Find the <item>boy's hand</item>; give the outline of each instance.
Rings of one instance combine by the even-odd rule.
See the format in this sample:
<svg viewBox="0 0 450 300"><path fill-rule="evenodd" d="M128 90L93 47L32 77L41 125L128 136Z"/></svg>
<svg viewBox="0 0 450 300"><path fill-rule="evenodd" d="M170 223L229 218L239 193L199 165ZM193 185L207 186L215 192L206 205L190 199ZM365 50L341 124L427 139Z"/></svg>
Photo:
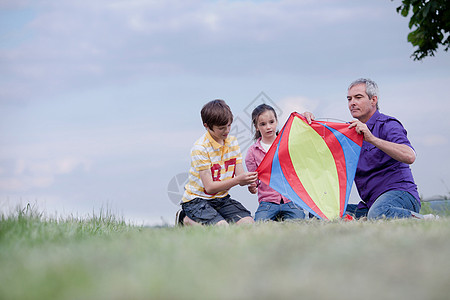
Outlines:
<svg viewBox="0 0 450 300"><path fill-rule="evenodd" d="M249 184L256 183L256 181L258 177L258 173L256 172L246 172L236 176L236 178L241 186L247 185Z"/></svg>

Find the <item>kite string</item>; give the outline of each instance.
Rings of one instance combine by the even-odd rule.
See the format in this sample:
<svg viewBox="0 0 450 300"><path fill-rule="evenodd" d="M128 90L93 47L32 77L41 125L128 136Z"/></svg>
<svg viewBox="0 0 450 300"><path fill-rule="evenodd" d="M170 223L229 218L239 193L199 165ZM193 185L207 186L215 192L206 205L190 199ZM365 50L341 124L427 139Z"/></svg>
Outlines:
<svg viewBox="0 0 450 300"><path fill-rule="evenodd" d="M331 122L331 121L343 123L350 123L348 122L340 119L334 118L316 118L315 121L324 121Z"/></svg>

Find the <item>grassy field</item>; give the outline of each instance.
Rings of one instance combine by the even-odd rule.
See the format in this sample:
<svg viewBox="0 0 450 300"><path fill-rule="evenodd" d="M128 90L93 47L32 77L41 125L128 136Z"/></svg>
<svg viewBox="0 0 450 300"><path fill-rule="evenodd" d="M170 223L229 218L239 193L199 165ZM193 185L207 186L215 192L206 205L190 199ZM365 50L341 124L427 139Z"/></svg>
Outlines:
<svg viewBox="0 0 450 300"><path fill-rule="evenodd" d="M450 294L450 220L448 216L435 221L402 220L380 221L325 222L316 220L294 222L257 224L253 226L231 226L227 228L206 227L186 228L150 228L131 226L111 215L103 214L85 219L48 220L35 212L25 210L11 216L2 216L0 226L0 299L302 299L448 299Z"/></svg>

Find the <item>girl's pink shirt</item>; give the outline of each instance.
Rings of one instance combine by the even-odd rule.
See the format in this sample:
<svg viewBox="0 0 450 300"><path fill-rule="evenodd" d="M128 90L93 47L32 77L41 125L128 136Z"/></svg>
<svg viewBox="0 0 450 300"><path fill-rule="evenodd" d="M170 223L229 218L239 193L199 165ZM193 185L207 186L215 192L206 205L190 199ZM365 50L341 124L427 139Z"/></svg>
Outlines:
<svg viewBox="0 0 450 300"><path fill-rule="evenodd" d="M266 152L261 145L261 137L248 149L245 159L246 166L248 171L251 172L255 171L263 159L266 154ZM264 183L258 180L258 203L265 202L269 202L273 203L280 204L282 198L284 203L292 202L290 200L284 197L280 194Z"/></svg>

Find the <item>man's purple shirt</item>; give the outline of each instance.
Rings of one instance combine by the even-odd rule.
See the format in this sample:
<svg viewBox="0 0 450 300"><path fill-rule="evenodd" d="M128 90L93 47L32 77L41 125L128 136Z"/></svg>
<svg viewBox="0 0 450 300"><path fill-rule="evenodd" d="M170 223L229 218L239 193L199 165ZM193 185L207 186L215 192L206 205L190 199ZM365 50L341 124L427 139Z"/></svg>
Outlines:
<svg viewBox="0 0 450 300"><path fill-rule="evenodd" d="M417 189L411 170L408 164L397 161L370 143L364 141L363 143L355 177L355 183L360 196L363 201L359 203L358 208L370 208L377 198L382 194L388 191L395 190L407 191L411 194L420 202L420 198ZM407 132L399 121L392 117L382 114L377 110L366 124L373 135L384 140L399 144L405 144L414 149L407 137Z"/></svg>

